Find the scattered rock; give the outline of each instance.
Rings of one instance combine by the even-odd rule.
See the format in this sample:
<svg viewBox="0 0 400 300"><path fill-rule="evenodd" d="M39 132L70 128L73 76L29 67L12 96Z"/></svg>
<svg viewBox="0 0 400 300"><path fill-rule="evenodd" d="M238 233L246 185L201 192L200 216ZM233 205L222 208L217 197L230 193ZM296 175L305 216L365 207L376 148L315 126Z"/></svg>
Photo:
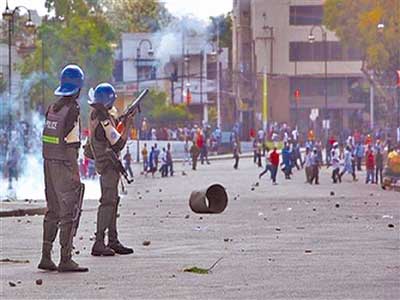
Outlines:
<svg viewBox="0 0 400 300"><path fill-rule="evenodd" d="M253 187L252 186L251 191L254 191L256 189Z"/></svg>
<svg viewBox="0 0 400 300"><path fill-rule="evenodd" d="M203 220L203 217L199 217L199 220Z"/></svg>
<svg viewBox="0 0 400 300"><path fill-rule="evenodd" d="M120 214L118 212L116 216L118 219L120 216Z"/></svg>
<svg viewBox="0 0 400 300"><path fill-rule="evenodd" d="M78 250L74 252L76 253L74 254L79 255L80 253L80 251Z"/></svg>
<svg viewBox="0 0 400 300"><path fill-rule="evenodd" d="M334 196L335 194L334 190L333 192L332 190L330 193L331 196Z"/></svg>
<svg viewBox="0 0 400 300"><path fill-rule="evenodd" d="M142 245L145 246L149 246L151 243L151 241L146 240L144 241L143 241Z"/></svg>
<svg viewBox="0 0 400 300"><path fill-rule="evenodd" d="M338 204L337 202L335 205L336 208L339 208L340 206L339 202Z"/></svg>
<svg viewBox="0 0 400 300"><path fill-rule="evenodd" d="M224 238L224 242L229 242L229 238Z"/></svg>
<svg viewBox="0 0 400 300"><path fill-rule="evenodd" d="M175 278L176 276L177 275L173 274L172 273L171 278Z"/></svg>
<svg viewBox="0 0 400 300"><path fill-rule="evenodd" d="M132 215L135 216L136 214L137 213L133 212Z"/></svg>
<svg viewBox="0 0 400 300"><path fill-rule="evenodd" d="M11 287L15 287L16 285L14 282L10 281L9 282L9 286Z"/></svg>
<svg viewBox="0 0 400 300"><path fill-rule="evenodd" d="M275 230L277 231L281 231L281 228L280 227L276 227Z"/></svg>
<svg viewBox="0 0 400 300"><path fill-rule="evenodd" d="M313 207L313 211L316 211L316 209L317 208Z"/></svg>
<svg viewBox="0 0 400 300"><path fill-rule="evenodd" d="M79 240L83 240L83 236L81 236L80 235Z"/></svg>
<svg viewBox="0 0 400 300"><path fill-rule="evenodd" d="M389 229L390 228L394 228L394 224L390 224L392 223L388 224Z"/></svg>
<svg viewBox="0 0 400 300"><path fill-rule="evenodd" d="M190 216L187 214L186 216L185 214L185 219L189 219Z"/></svg>
<svg viewBox="0 0 400 300"><path fill-rule="evenodd" d="M264 217L264 221L267 221L267 219L268 218Z"/></svg>
<svg viewBox="0 0 400 300"><path fill-rule="evenodd" d="M37 285L42 285L43 284L43 280L41 279L37 279L36 282Z"/></svg>
<svg viewBox="0 0 400 300"><path fill-rule="evenodd" d="M168 211L168 215L171 215L171 211Z"/></svg>
<svg viewBox="0 0 400 300"><path fill-rule="evenodd" d="M94 241L94 237L92 235L89 239L90 241Z"/></svg>
<svg viewBox="0 0 400 300"><path fill-rule="evenodd" d="M312 250L305 250L305 253L312 253Z"/></svg>
<svg viewBox="0 0 400 300"><path fill-rule="evenodd" d="M374 196L374 194L372 193L370 193L370 196Z"/></svg>
<svg viewBox="0 0 400 300"><path fill-rule="evenodd" d="M162 203L164 201L160 199L159 202Z"/></svg>
<svg viewBox="0 0 400 300"><path fill-rule="evenodd" d="M31 220L27 220L26 223L29 224L31 223Z"/></svg>
<svg viewBox="0 0 400 300"><path fill-rule="evenodd" d="M17 222L20 223L21 221L21 219L18 219Z"/></svg>
<svg viewBox="0 0 400 300"><path fill-rule="evenodd" d="M17 284L21 284L22 282L23 281L19 280L18 279Z"/></svg>
<svg viewBox="0 0 400 300"><path fill-rule="evenodd" d="M259 182L256 182L255 185L255 187L258 187L259 186Z"/></svg>
<svg viewBox="0 0 400 300"><path fill-rule="evenodd" d="M102 286L97 289L101 290L104 290L106 288Z"/></svg>
<svg viewBox="0 0 400 300"><path fill-rule="evenodd" d="M148 193L151 191L147 190L144 192Z"/></svg>
<svg viewBox="0 0 400 300"><path fill-rule="evenodd" d="M162 191L162 189L159 189L160 194Z"/></svg>
<svg viewBox="0 0 400 300"><path fill-rule="evenodd" d="M379 202L376 202L376 206L379 206Z"/></svg>
<svg viewBox="0 0 400 300"><path fill-rule="evenodd" d="M367 205L367 201L365 201L364 204Z"/></svg>
<svg viewBox="0 0 400 300"><path fill-rule="evenodd" d="M140 197L137 199L142 200L142 196L138 196Z"/></svg>

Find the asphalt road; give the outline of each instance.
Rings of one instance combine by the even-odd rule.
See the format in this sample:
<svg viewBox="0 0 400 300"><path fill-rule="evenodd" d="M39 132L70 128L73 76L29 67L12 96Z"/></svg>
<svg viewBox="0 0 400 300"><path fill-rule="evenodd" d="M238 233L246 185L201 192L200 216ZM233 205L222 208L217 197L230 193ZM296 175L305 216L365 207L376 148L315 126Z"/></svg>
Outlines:
<svg viewBox="0 0 400 300"><path fill-rule="evenodd" d="M303 171L296 172L292 181L285 181L280 173L278 179L279 185L273 187L266 177L252 190L260 170L248 159L242 159L238 171L233 170L231 160L215 161L209 166L200 166L198 172L188 171L188 176L181 176L182 166L176 165L177 175L171 178L138 178L137 182L128 188L129 194L122 200L119 222L120 241L135 248L135 255L103 258L89 256L94 234L97 200L85 200L82 220L75 243L78 254L73 255L77 262L90 268L90 272L81 274L59 274L39 271L36 267L40 258L42 229L42 216L1 218L1 244L0 259L26 260L30 262L1 262L1 299L184 299L400 299L400 197L400 193L383 191L374 185L365 185L362 180L354 184L348 176L340 186L331 184L327 170L322 171L321 186L311 186L304 183ZM226 211L219 215L199 215L191 212L188 203L190 192L216 182L224 185L229 195L229 202ZM213 269L211 274L203 275L183 272L184 268L196 266L208 269L220 257L224 257ZM59 253L57 244L54 253L57 262ZM152 242L148 247L141 244L146 240ZM36 279L42 279L42 285L36 285Z"/></svg>

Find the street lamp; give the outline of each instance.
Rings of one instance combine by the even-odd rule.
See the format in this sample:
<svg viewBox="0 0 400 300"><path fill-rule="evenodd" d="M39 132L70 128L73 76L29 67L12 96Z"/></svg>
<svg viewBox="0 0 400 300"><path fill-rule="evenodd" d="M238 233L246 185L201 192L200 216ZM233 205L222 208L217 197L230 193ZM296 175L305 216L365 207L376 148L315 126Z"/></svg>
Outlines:
<svg viewBox="0 0 400 300"><path fill-rule="evenodd" d="M136 50L136 70L137 74L136 75L137 85L137 89L138 93L140 92L139 85L140 82L139 77L139 66L140 68L139 62L141 58L141 48L143 44L143 43L147 43L149 45L148 54L149 57L153 57L154 53L151 41L148 39L142 39L141 41L140 39L138 46ZM140 162L140 154L139 156L140 148L140 133L141 135L140 128L141 124L140 123L140 112L138 116L137 137L137 153L136 158L137 162Z"/></svg>
<svg viewBox="0 0 400 300"><path fill-rule="evenodd" d="M8 5L8 1L6 1L6 6L5 10L2 14L4 20L8 22L8 105L9 103L8 112L8 141L5 146L6 148L6 153L8 153L8 144L11 140L12 113L11 109L12 103L11 104L12 86L12 61L11 57L12 43L12 35L14 27L14 18L16 14L19 10L24 9L28 12L28 19L25 23L25 27L29 33L33 32L35 28L35 24L32 22L30 10L24 6L16 6L12 11ZM10 190L13 187L9 186Z"/></svg>
<svg viewBox="0 0 400 300"><path fill-rule="evenodd" d="M308 39L310 43L314 43L315 41L315 37L313 33L313 32L315 28L319 28L321 31L322 35L324 58L324 93L325 103L324 122L323 120L324 127L326 134L326 140L328 137L328 131L330 126L328 110L328 88L327 59L328 61L327 52L327 33L321 25L313 25L311 29L309 34Z"/></svg>

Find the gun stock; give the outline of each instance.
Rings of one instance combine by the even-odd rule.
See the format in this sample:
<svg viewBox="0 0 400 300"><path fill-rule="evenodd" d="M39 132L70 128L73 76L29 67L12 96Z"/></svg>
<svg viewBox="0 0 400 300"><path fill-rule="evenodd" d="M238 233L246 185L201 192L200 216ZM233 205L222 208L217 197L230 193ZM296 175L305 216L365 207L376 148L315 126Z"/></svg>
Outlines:
<svg viewBox="0 0 400 300"><path fill-rule="evenodd" d="M79 226L80 218L81 217L83 201L85 189L85 185L82 183L81 183L79 188L77 191L77 192L79 196L78 202L75 204L73 216L73 227L71 233L71 241L75 235L76 236L77 231Z"/></svg>

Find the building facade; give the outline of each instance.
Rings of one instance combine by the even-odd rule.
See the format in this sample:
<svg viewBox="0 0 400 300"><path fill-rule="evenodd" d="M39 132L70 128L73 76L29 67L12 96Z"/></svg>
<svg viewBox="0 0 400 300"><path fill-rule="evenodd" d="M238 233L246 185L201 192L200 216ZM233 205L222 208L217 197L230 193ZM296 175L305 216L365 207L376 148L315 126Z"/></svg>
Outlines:
<svg viewBox="0 0 400 300"><path fill-rule="evenodd" d="M265 73L267 80L267 122L287 123L293 126L298 126L303 130L310 128L321 130L324 118L330 121L324 126L335 132L354 126L365 107L364 103L355 100L351 93L362 84L361 61L361 53L357 49L345 48L333 32L328 31L322 24L323 16L323 0L233 0L233 69L236 75L235 79L238 108L238 117L243 123L244 129L262 126L264 93L263 82ZM310 117L318 115L314 122Z"/></svg>

